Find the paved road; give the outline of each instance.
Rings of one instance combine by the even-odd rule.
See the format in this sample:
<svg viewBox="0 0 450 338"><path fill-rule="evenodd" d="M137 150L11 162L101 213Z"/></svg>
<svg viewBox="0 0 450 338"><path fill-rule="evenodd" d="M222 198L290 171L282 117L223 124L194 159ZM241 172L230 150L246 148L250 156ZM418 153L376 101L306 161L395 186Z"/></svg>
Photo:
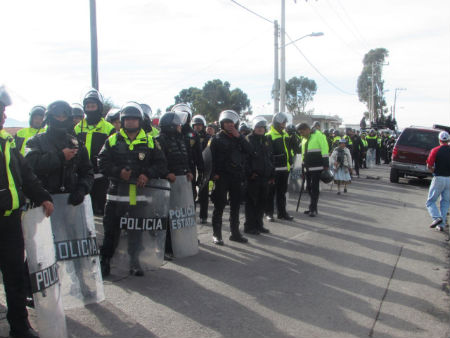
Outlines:
<svg viewBox="0 0 450 338"><path fill-rule="evenodd" d="M197 256L170 262L157 271L147 273L145 277L110 278L105 281L106 302L68 312L67 319L71 337L196 337L274 337L279 338L302 337L450 337L450 298L443 290L448 269L448 243L445 234L428 229L429 220L424 205L428 185L418 180L401 180L400 184L389 184L387 166L380 166L375 169L362 171L363 175L354 181L346 195L336 196L336 189L322 188L318 218L310 218L294 211L296 201L294 195L289 201L289 208L296 217L294 222L280 222L267 224L272 234L249 237L248 245L229 242L224 235L225 247L216 247L211 242L211 225L199 227L200 252ZM0 322L0 335L7 336L7 326L3 318ZM308 205L306 196L301 206ZM365 176L379 177L379 181Z"/></svg>

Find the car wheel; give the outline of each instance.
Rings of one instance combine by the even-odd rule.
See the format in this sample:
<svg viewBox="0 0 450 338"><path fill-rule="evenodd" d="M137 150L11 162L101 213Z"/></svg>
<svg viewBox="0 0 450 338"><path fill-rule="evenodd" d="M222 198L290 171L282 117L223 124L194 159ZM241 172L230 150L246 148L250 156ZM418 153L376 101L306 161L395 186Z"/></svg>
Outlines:
<svg viewBox="0 0 450 338"><path fill-rule="evenodd" d="M397 169L391 168L390 173L390 182L393 183L398 183L399 181L399 174Z"/></svg>

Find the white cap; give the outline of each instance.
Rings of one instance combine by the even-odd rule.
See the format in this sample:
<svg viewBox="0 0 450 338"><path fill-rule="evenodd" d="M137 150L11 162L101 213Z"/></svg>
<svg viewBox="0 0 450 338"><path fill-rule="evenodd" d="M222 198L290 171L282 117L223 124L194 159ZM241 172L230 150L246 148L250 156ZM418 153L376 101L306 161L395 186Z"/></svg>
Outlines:
<svg viewBox="0 0 450 338"><path fill-rule="evenodd" d="M439 133L439 140L444 142L448 142L450 140L450 136L448 132L444 131L443 131Z"/></svg>

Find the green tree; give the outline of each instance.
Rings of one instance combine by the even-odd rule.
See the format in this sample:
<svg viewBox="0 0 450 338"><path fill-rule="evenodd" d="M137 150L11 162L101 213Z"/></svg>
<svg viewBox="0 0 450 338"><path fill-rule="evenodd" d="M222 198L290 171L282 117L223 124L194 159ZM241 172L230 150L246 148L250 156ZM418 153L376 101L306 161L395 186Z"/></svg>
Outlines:
<svg viewBox="0 0 450 338"><path fill-rule="evenodd" d="M372 110L375 114L374 121L383 116L378 116L378 112L381 112L381 115L384 115L386 103L383 92L384 88L384 81L382 78L382 69L385 58L389 56L388 50L384 48L377 48L369 51L363 58L363 68L357 82L357 89L360 102L365 102L369 110L371 109L371 97L373 94L373 103ZM372 72L373 74L373 87L372 84Z"/></svg>
<svg viewBox="0 0 450 338"><path fill-rule="evenodd" d="M286 85L286 106L289 112L294 116L302 114L306 114L306 108L307 104L313 100L313 98L317 91L317 86L315 81L306 77L301 76L299 77L294 77L289 80Z"/></svg>
<svg viewBox="0 0 450 338"><path fill-rule="evenodd" d="M216 79L205 83L202 89L191 87L190 88L181 90L179 94L175 98L175 104L180 103L186 103L190 105L194 114L201 114L209 121L214 121L218 120L220 112L227 109L231 109L240 114L250 109L250 101L245 93L241 89L237 88L230 90L230 83L226 81L224 82L218 79ZM168 109L172 107L171 105Z"/></svg>

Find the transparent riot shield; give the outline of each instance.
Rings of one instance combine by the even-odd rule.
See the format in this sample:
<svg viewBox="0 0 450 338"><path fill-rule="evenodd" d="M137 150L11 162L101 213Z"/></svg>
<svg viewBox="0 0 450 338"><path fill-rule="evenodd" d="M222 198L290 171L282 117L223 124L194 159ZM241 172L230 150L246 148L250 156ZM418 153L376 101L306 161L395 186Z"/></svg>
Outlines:
<svg viewBox="0 0 450 338"><path fill-rule="evenodd" d="M293 161L293 164L290 171L288 183L288 194L287 199L293 198L297 198L300 191L301 186L302 174L302 163L301 154L296 154Z"/></svg>
<svg viewBox="0 0 450 338"><path fill-rule="evenodd" d="M167 225L167 216L169 208L170 185L167 180L159 179L151 179L144 188L137 187L135 184L119 183L118 188L118 194L115 201L117 205L116 212L121 230L121 233L119 242L111 262L111 267L116 275L126 275L131 268L138 268L143 271L156 270L162 266L164 259L164 254Z"/></svg>
<svg viewBox="0 0 450 338"><path fill-rule="evenodd" d="M67 330L58 274L58 265L56 262L55 250L53 244L53 236L49 217L46 218L41 207L27 209L23 216L22 223L25 246L31 286L37 318L37 326L41 337L52 338L63 338L67 337Z"/></svg>
<svg viewBox="0 0 450 338"><path fill-rule="evenodd" d="M198 253L198 243L195 207L193 198L191 182L188 182L186 176L176 176L176 180L171 186L169 216L169 227L171 234L172 249L175 257L180 258L194 255Z"/></svg>
<svg viewBox="0 0 450 338"><path fill-rule="evenodd" d="M54 242L56 253L56 257L60 267L59 272L64 308L69 309L83 306L87 304L99 302L105 299L99 259L99 247L97 243L90 195L86 195L83 203L77 206L68 205L68 198L69 194L56 194L52 196L55 207L54 211L50 218L54 237Z"/></svg>

